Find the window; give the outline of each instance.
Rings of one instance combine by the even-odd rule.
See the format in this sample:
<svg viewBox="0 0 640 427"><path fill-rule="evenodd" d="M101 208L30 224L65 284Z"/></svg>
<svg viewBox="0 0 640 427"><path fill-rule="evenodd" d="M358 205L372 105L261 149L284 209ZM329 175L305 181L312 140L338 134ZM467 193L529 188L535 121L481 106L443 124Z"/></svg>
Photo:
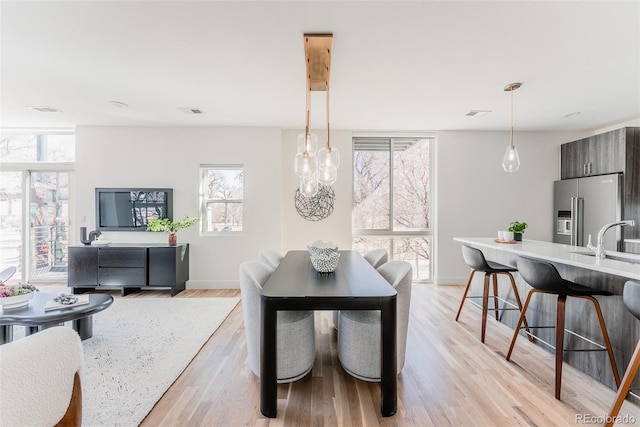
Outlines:
<svg viewBox="0 0 640 427"><path fill-rule="evenodd" d="M432 193L431 165L433 138L369 138L355 137L354 141L353 238L353 247L362 253L375 249L386 249L390 255L390 259L407 261L412 264L414 280L432 281L431 249L432 235L431 229Z"/></svg>
<svg viewBox="0 0 640 427"><path fill-rule="evenodd" d="M201 232L205 235L230 234L243 232L243 204L244 182L244 170L242 166L235 165L227 166L204 165L200 167L201 177Z"/></svg>
<svg viewBox="0 0 640 427"><path fill-rule="evenodd" d="M10 266L16 266L18 271L12 280L37 283L67 282L67 258L69 238L69 207L70 181L75 165L75 135L69 131L24 134L3 131L0 137L0 217L0 240L2 247L0 251L0 270Z"/></svg>

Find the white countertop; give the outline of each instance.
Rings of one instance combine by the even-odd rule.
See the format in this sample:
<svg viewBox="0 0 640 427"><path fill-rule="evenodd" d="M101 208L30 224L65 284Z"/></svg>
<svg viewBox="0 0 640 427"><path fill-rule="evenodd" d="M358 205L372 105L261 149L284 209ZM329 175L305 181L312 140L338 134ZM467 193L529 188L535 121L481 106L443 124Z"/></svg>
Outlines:
<svg viewBox="0 0 640 427"><path fill-rule="evenodd" d="M515 244L499 243L495 242L495 238L469 238L457 237L453 240L480 248L488 248L558 263L615 275L640 280L640 265L612 259L597 260L594 256L586 255L584 253L592 253L588 248L525 239ZM640 262L640 255L607 251L607 255L620 257Z"/></svg>

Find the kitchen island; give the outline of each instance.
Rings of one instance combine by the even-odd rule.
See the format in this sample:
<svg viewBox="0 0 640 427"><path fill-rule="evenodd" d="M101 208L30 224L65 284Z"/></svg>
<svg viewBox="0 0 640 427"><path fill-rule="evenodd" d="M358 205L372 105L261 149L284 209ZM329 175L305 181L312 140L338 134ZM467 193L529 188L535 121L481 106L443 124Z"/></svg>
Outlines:
<svg viewBox="0 0 640 427"><path fill-rule="evenodd" d="M492 238L454 238L455 241L481 249L487 259L515 267L518 255L547 261L555 265L563 278L596 289L606 290L615 295L608 297L598 297L609 333L620 375L622 376L640 336L640 322L627 311L622 301L622 294L625 282L631 279L640 281L640 256L632 254L607 251L607 259L597 260L588 248L525 239L514 244L498 243ZM566 328L576 333L602 343L602 338L595 312L590 302L575 298L567 299ZM565 362L597 379L614 390L615 384L608 362L606 352L565 352ZM527 316L530 325L554 325L556 296L551 295L537 295L531 301ZM513 328L517 323L518 311L505 311L499 320ZM585 343L568 333L565 337L565 348L585 348ZM538 329L535 333L547 342L554 342L555 333L554 329ZM520 295L524 300L530 288L518 274L514 274ZM476 295L481 294L482 275L476 275L471 294ZM502 295L502 297L513 301L513 295ZM507 286L502 286L501 290L506 292ZM517 359L517 346L513 358ZM505 354L508 346L505 342Z"/></svg>

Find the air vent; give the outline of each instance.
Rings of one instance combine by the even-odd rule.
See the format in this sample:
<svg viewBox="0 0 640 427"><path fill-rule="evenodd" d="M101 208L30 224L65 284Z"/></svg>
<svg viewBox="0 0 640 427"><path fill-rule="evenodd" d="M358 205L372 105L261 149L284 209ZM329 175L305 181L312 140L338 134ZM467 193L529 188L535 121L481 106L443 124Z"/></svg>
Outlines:
<svg viewBox="0 0 640 427"><path fill-rule="evenodd" d="M49 113L61 113L61 111L55 108L48 106L28 106L25 108L29 108L40 112Z"/></svg>
<svg viewBox="0 0 640 427"><path fill-rule="evenodd" d="M205 114L205 112L199 108L180 108L179 106L179 110L186 114Z"/></svg>
<svg viewBox="0 0 640 427"><path fill-rule="evenodd" d="M486 115L492 112L491 110L470 110L466 115L466 116L473 117L478 117Z"/></svg>

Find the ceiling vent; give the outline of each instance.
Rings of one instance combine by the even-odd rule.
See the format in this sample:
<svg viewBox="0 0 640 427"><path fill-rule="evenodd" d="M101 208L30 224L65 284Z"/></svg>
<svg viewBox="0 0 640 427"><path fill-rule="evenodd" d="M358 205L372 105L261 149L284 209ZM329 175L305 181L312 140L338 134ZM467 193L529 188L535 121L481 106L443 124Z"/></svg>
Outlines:
<svg viewBox="0 0 640 427"><path fill-rule="evenodd" d="M28 106L25 108L29 108L40 112L49 113L61 113L61 111L55 108L48 106Z"/></svg>
<svg viewBox="0 0 640 427"><path fill-rule="evenodd" d="M205 112L199 108L179 108L183 113L188 114L194 114L198 115L201 114L205 114Z"/></svg>
<svg viewBox="0 0 640 427"><path fill-rule="evenodd" d="M478 117L486 115L492 112L491 110L470 110L466 115L466 116L473 117Z"/></svg>

